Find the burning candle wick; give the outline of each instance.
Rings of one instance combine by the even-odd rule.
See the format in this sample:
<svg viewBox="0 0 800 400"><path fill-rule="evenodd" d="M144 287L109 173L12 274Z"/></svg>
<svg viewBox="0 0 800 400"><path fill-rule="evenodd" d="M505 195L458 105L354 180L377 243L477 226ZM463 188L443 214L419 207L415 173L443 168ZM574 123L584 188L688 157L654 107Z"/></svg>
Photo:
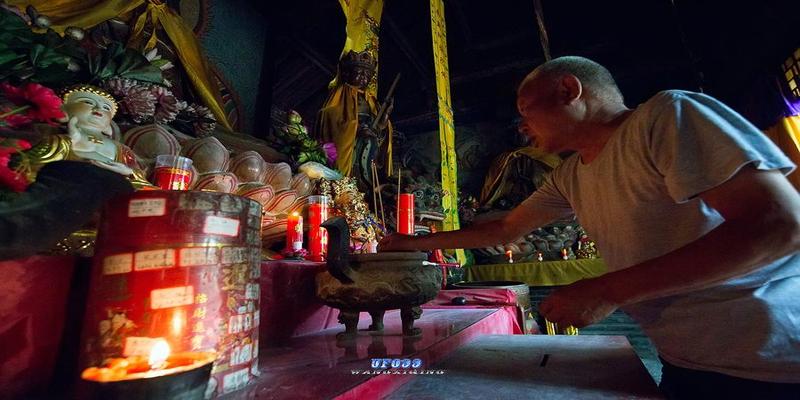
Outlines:
<svg viewBox="0 0 800 400"><path fill-rule="evenodd" d="M171 351L169 345L166 340L160 339L155 342L150 352L148 359L148 363L152 369L163 369L166 365L166 361Z"/></svg>

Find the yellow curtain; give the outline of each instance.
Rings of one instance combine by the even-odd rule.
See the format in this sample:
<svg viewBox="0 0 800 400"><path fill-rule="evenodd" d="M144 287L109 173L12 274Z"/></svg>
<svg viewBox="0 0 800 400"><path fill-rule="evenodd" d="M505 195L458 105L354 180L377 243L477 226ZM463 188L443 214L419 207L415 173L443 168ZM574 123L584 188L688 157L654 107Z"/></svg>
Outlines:
<svg viewBox="0 0 800 400"><path fill-rule="evenodd" d="M152 0L148 4L146 11L138 17L132 31L130 43L135 44L141 42L145 31L144 27L148 18L154 27L153 32L144 49L150 49L155 46L157 27L162 27L173 44L176 52L187 74L194 86L196 93L214 115L218 123L226 129L232 132L232 127L227 119L218 88L214 80L213 75L201 47L191 28L187 26L183 19L165 4Z"/></svg>
<svg viewBox="0 0 800 400"><path fill-rule="evenodd" d="M570 284L579 280L600 276L606 273L607 267L601 258L595 259L585 259L533 262L480 265L474 265L466 268L465 280L470 281L514 281L523 282L531 286L553 286Z"/></svg>
<svg viewBox="0 0 800 400"><path fill-rule="evenodd" d="M781 119L777 124L765 130L765 134L773 140L796 165L800 166L800 116L794 116ZM794 185L796 189L800 190L800 171L795 171L788 176L789 181Z"/></svg>
<svg viewBox="0 0 800 400"><path fill-rule="evenodd" d="M453 115L451 104L445 18L443 0L430 0L430 16L431 20L433 53L435 66L436 84L438 99L438 110L441 156L441 178L444 194L442 201L445 217L443 224L443 230L448 231L460 229L458 213L457 161L455 149L455 133ZM463 249L456 249L456 256L461 265L465 265L466 259Z"/></svg>
<svg viewBox="0 0 800 400"><path fill-rule="evenodd" d="M376 63L375 79L369 85L367 91L373 98L377 98L377 75L378 47L379 43L378 38L383 5L383 0L339 0L343 12L346 19L346 40L340 58L352 50L358 52L369 51ZM332 88L338 83L338 74L328 87Z"/></svg>
<svg viewBox="0 0 800 400"><path fill-rule="evenodd" d="M51 28L61 34L68 26L74 26L82 28L89 28L109 19L125 14L145 3L145 0L45 0L6 0L8 4L16 6L23 10L29 5L33 5L39 13L50 18L52 22Z"/></svg>
<svg viewBox="0 0 800 400"><path fill-rule="evenodd" d="M158 26L163 27L191 81L197 94L214 115L220 125L228 130L232 129L223 108L219 91L200 45L193 32L175 12L159 0L11 0L7 2L22 9L32 4L40 13L49 17L52 22L52 29L61 33L69 26L89 28L109 19L122 16L147 3L145 10L139 15L133 18L136 22L133 28L130 45L138 43L143 39L145 23L149 20L153 25L153 33L144 48L149 49L155 45Z"/></svg>
<svg viewBox="0 0 800 400"><path fill-rule="evenodd" d="M358 126L357 106L359 89L349 85L341 84L333 88L320 111L315 131L319 133L323 141L335 143L338 153L336 167L344 176L349 176L352 169L356 135ZM388 145L386 165L387 173L391 176L392 166L391 161L392 147L391 143L392 133L392 127L390 123L387 127L387 137ZM378 106L375 98L368 93L364 93L365 98L372 113L377 114Z"/></svg>

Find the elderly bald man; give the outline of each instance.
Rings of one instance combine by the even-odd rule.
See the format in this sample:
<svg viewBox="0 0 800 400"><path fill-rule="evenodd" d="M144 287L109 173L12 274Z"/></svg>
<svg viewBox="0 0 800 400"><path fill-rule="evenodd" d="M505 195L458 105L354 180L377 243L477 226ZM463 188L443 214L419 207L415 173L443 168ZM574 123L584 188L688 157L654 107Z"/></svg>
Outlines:
<svg viewBox="0 0 800 400"><path fill-rule="evenodd" d="M380 242L381 251L424 250L439 248L473 248L509 242L556 219L574 214L595 241L610 271L602 276L583 280L558 289L541 303L540 312L554 323L581 327L600 321L620 307L632 316L653 341L664 364L661 388L669 398L800 398L800 196L785 178L796 166L750 122L717 100L704 94L675 90L662 91L634 109L628 108L608 69L583 57L560 57L538 66L519 86L517 105L522 118L520 129L541 149L554 153L574 151L533 194L498 223L477 224L464 229L418 237L392 235Z"/></svg>

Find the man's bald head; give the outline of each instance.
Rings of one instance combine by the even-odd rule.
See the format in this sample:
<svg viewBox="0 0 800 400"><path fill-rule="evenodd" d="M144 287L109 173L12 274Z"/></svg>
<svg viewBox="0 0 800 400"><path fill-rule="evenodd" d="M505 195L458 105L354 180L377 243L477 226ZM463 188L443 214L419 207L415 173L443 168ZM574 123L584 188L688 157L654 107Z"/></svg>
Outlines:
<svg viewBox="0 0 800 400"><path fill-rule="evenodd" d="M587 58L576 56L565 56L550 60L539 66L529 73L519 86L517 93L519 97L530 96L533 91L542 92L546 95L555 88L559 78L567 74L575 76L580 82L584 90L599 98L623 104L623 97L617 85L610 72L603 66Z"/></svg>

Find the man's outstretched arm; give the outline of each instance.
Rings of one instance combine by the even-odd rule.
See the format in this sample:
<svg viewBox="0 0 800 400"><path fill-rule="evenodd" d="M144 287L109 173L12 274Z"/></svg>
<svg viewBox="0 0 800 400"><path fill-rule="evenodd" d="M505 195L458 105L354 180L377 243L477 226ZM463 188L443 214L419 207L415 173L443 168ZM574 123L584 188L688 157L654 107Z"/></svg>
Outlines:
<svg viewBox="0 0 800 400"><path fill-rule="evenodd" d="M440 232L422 236L412 236L396 234L388 236L379 243L379 251L415 251L437 249L470 248L477 248L512 242L535 229L567 215L563 210L542 206L533 201L527 201L512 210L501 219L476 223L466 228L454 231Z"/></svg>
<svg viewBox="0 0 800 400"><path fill-rule="evenodd" d="M720 213L726 221L699 239L664 255L600 277L581 281L556 291L540 305L540 312L551 321L580 327L599 321L619 307L647 300L688 292L716 285L729 279L749 273L773 261L800 250L800 195L778 170L762 171L746 165L730 180L700 195L703 201Z"/></svg>

